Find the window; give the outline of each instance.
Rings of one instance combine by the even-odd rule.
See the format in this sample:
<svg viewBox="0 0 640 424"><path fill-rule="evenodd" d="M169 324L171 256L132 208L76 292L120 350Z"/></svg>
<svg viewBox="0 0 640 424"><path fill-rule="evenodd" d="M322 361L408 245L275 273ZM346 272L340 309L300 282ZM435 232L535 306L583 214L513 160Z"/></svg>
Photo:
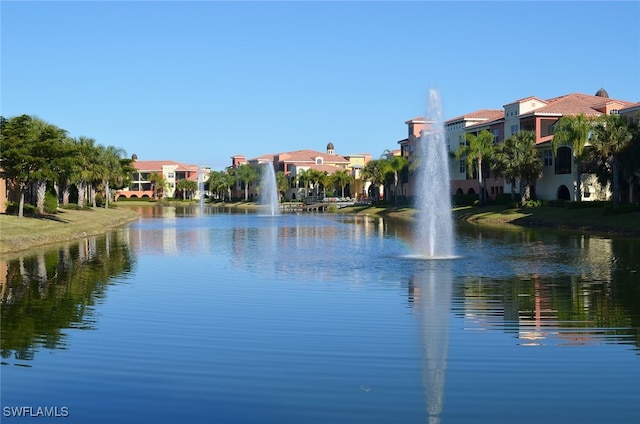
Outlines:
<svg viewBox="0 0 640 424"><path fill-rule="evenodd" d="M557 151L556 157L555 170L555 174L571 174L571 149L567 147L560 147Z"/></svg>
<svg viewBox="0 0 640 424"><path fill-rule="evenodd" d="M323 163L323 158L321 157L317 157L315 160L316 165L322 165Z"/></svg>
<svg viewBox="0 0 640 424"><path fill-rule="evenodd" d="M610 111L610 115L617 115L619 114L619 110L617 109L613 109Z"/></svg>
<svg viewBox="0 0 640 424"><path fill-rule="evenodd" d="M167 179L174 179L175 177L174 173L172 172L168 172L167 175Z"/></svg>
<svg viewBox="0 0 640 424"><path fill-rule="evenodd" d="M553 158L552 151L550 150L544 150L543 154L543 158L544 166L553 166Z"/></svg>
<svg viewBox="0 0 640 424"><path fill-rule="evenodd" d="M499 142L499 130L497 129L493 129L492 131L494 138L493 143L496 144Z"/></svg>
<svg viewBox="0 0 640 424"><path fill-rule="evenodd" d="M466 174L466 160L462 159L463 160L459 160L459 172L465 174Z"/></svg>
<svg viewBox="0 0 640 424"><path fill-rule="evenodd" d="M518 132L518 126L517 124L515 125L511 125L511 134L514 134Z"/></svg>

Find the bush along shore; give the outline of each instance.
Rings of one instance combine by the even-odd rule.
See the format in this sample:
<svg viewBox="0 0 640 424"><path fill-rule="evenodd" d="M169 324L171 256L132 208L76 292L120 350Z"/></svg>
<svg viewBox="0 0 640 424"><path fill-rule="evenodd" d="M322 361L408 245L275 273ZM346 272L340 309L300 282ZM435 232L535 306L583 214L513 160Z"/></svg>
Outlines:
<svg viewBox="0 0 640 424"><path fill-rule="evenodd" d="M134 211L129 209L103 208L87 208L83 209L60 209L56 214L32 214L19 218L15 215L5 214L0 214L0 254L5 254L22 251L49 244L73 240L104 233L120 226L138 219L138 214Z"/></svg>

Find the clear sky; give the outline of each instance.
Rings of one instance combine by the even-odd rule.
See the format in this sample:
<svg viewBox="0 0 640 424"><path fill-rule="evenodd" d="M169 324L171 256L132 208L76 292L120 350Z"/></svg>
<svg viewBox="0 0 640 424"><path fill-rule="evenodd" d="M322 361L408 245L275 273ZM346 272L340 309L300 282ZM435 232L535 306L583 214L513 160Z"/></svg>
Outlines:
<svg viewBox="0 0 640 424"><path fill-rule="evenodd" d="M168 159L220 169L230 165L233 154L242 154L250 158L264 154L308 148L321 151L332 141L338 154L370 153L376 158L407 135L406 120L425 114L428 88L440 89L444 120L480 109L500 109L509 102L532 95L544 99L575 92L593 94L603 86L612 98L640 102L640 1L532 2L502 1L326 2L121 1L25 2L1 1L1 114L7 117L30 113L69 131L71 136L89 135L101 144L119 147L143 160Z"/></svg>

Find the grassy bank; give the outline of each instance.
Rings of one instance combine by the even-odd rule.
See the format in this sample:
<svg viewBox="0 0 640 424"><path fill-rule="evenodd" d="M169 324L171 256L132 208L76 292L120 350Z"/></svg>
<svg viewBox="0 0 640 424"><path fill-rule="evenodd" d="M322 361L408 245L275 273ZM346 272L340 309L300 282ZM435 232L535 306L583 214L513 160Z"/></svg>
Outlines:
<svg viewBox="0 0 640 424"><path fill-rule="evenodd" d="M543 206L534 208L512 208L496 205L491 206L454 208L453 215L455 219L477 224L498 226L502 225L530 227L543 227L578 230L594 233L600 233L636 237L640 237L640 211L616 215L605 215L602 208L570 209L558 207ZM417 210L410 208L378 207L374 206L357 206L340 210L344 213L367 214L405 219L414 219Z"/></svg>
<svg viewBox="0 0 640 424"><path fill-rule="evenodd" d="M37 216L26 216L22 218L12 215L0 214L0 254L5 254L11 252L17 252L48 244L76 239L92 235L102 234L106 231L137 219L137 215L134 211L123 209L111 209L96 208L83 210L63 210L54 215Z"/></svg>

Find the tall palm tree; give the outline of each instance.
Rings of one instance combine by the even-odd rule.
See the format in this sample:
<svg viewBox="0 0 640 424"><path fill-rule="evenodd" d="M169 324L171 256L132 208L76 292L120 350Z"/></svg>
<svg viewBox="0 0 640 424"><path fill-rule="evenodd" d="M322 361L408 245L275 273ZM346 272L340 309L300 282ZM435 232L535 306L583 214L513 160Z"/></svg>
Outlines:
<svg viewBox="0 0 640 424"><path fill-rule="evenodd" d="M398 192L399 174L407 168L409 163L407 158L403 156L394 156L387 160L387 169L393 174L394 192L394 201L396 207L398 203Z"/></svg>
<svg viewBox="0 0 640 424"><path fill-rule="evenodd" d="M94 167L94 159L97 154L97 147L94 139L85 136L81 136L73 140L76 145L78 153L76 160L76 165L70 181L76 185L78 192L78 207L85 207L87 191L90 183L93 179Z"/></svg>
<svg viewBox="0 0 640 424"><path fill-rule="evenodd" d="M494 150L494 136L489 130L483 130L476 134L469 133L465 134L467 144L459 147L454 154L456 159L465 158L468 170L472 173L477 172L478 177L479 197L479 202L481 206L484 202L485 193L483 175L483 160L492 157Z"/></svg>
<svg viewBox="0 0 640 424"><path fill-rule="evenodd" d="M581 164L583 159L585 146L589 140L589 136L592 126L592 120L587 118L583 113L575 116L565 115L561 117L555 125L553 137L551 145L554 157L557 155L558 148L564 145L571 147L575 166L575 188L576 186L575 197L576 201L582 201L581 186Z"/></svg>
<svg viewBox="0 0 640 424"><path fill-rule="evenodd" d="M613 204L617 207L620 203L621 199L621 192L620 175L621 171L620 162L620 155L629 145L632 139L632 134L627 125L626 121L618 115L605 115L597 120L594 130L593 144L598 154L602 159L611 176Z"/></svg>

